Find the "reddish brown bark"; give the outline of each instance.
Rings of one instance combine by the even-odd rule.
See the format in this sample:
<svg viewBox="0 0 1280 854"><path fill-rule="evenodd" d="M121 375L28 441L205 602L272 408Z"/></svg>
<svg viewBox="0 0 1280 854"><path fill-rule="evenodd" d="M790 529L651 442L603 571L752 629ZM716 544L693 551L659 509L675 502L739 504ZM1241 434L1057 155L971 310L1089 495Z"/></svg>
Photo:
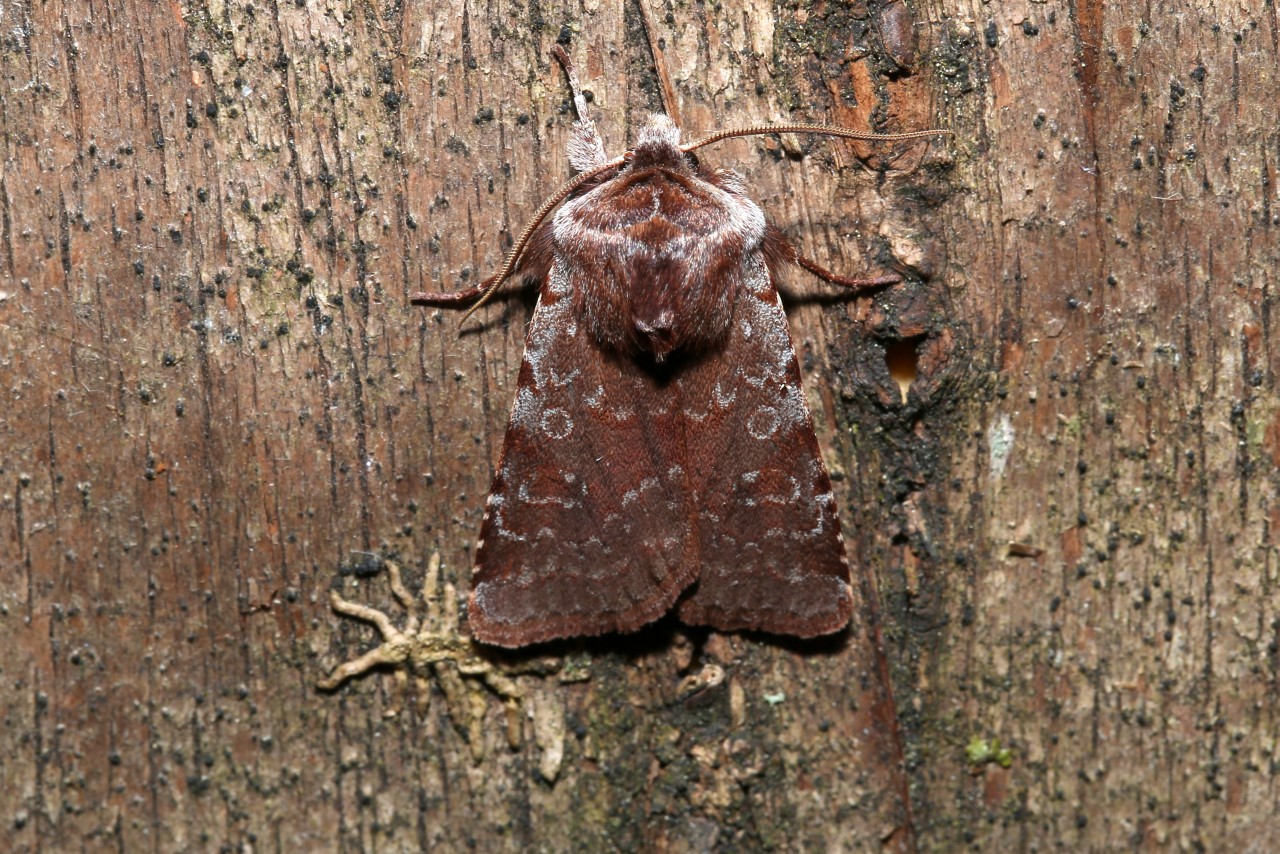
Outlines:
<svg viewBox="0 0 1280 854"><path fill-rule="evenodd" d="M866 848L1236 846L1274 842L1277 401L1270 311L1277 255L1276 12L1117 10L1099 3L963 6L909 3L652 6L688 137L726 125L784 119L953 129L952 141L887 149L792 138L725 141L702 159L738 167L770 217L823 266L850 276L905 271L909 282L852 302L805 296L827 290L801 272L784 282L810 403L837 485L862 597L852 634L831 645L705 634L662 623L636 637L489 660L524 692L513 749L501 697L444 662L415 684L376 672L328 695L314 687L336 665L376 646L376 631L332 613L329 589L399 616L385 576L361 578L359 551L399 553L412 589L435 549L461 590L514 387L531 300L510 294L478 312L483 329L457 336L454 314L408 306L411 291L460 289L491 273L538 202L567 176L565 90L547 51L565 30L612 154L658 100L646 30L634 6L413 5L99 5L73 1L5 8L0 189L0 586L1 814L16 850L388 847ZM886 658L873 654L877 606L883 615Z"/></svg>

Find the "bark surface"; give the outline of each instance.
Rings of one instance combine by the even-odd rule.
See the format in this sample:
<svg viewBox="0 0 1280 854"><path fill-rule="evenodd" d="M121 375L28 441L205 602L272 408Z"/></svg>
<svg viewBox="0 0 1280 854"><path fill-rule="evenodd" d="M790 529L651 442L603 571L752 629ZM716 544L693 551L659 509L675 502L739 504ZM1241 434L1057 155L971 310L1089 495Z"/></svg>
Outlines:
<svg viewBox="0 0 1280 854"><path fill-rule="evenodd" d="M107 3L0 4L0 394L0 814L14 849L555 850L950 850L1280 847L1276 795L1280 623L1276 539L1280 420L1271 316L1280 243L1277 11L1185 3L1139 12L1101 3L649 3L573 4ZM459 336L456 312L409 306L410 292L461 289L491 274L540 202L571 174L564 154L573 115L563 76L548 55L556 40L569 44L611 155L662 101L654 55L667 67L685 137L765 121L816 121L889 131L948 127L954 138L889 147L784 136L725 141L701 158L740 170L752 194L804 253L845 276L903 272L905 283L850 300L798 270L781 282L821 443L835 481L859 598L849 633L821 643L710 634L665 620L638 634L499 655L458 644L450 601L462 595L521 360L532 295L507 288ZM444 563L410 668L380 668L327 693L315 687L337 666L379 645L377 629L333 612L330 590L405 622L377 555L399 558L410 593L432 585L434 552Z"/></svg>

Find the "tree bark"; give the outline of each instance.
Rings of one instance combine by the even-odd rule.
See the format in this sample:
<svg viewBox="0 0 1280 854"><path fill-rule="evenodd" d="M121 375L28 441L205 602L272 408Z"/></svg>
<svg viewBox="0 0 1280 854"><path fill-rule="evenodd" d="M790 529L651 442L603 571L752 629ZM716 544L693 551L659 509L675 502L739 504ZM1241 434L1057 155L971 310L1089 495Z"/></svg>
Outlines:
<svg viewBox="0 0 1280 854"><path fill-rule="evenodd" d="M1275 847L1279 614L1275 533L1280 432L1271 314L1277 250L1277 12L1175 5L1137 13L1100 3L661 3L570 4L106 4L56 0L4 7L0 249L0 639L0 809L15 850L360 849L594 850L1190 848ZM817 427L837 487L859 602L850 632L816 643L688 629L668 618L634 636L572 641L510 655L474 648L435 664L374 670L329 693L316 688L335 667L379 646L378 630L331 609L330 590L406 622L378 557L395 559L435 607L418 639L445 647L466 624L447 607L467 589L472 552L514 389L533 297L508 285L459 335L457 312L409 305L410 292L461 289L493 273L540 202L571 175L564 153L573 112L549 48L568 43L611 156L622 152L647 112L664 110L655 57L669 70L685 137L766 121L817 121L890 131L947 127L946 140L890 146L784 136L725 141L700 157L739 170L770 218L821 265L851 276L901 271L904 283L852 300L796 270L781 281Z"/></svg>

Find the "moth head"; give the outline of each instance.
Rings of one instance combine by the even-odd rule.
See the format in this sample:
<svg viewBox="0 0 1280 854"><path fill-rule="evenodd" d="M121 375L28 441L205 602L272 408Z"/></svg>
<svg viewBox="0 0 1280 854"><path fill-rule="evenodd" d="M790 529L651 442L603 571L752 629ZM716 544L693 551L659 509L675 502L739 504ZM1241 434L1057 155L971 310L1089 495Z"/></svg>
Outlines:
<svg viewBox="0 0 1280 854"><path fill-rule="evenodd" d="M689 167L690 159L680 147L681 132L669 117L659 114L654 114L640 131L637 141L628 161L632 168L659 167L684 171Z"/></svg>

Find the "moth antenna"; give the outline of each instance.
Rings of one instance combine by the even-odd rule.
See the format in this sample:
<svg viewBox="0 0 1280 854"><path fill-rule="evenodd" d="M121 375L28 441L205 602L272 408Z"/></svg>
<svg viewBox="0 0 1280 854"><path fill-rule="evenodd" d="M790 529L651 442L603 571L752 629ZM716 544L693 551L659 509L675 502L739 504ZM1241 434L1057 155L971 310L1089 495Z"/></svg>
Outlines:
<svg viewBox="0 0 1280 854"><path fill-rule="evenodd" d="M647 39L659 81L664 111L678 128L682 126L676 94L669 75L661 42L655 35L656 29L647 2L638 0Z"/></svg>
<svg viewBox="0 0 1280 854"><path fill-rule="evenodd" d="M845 127L803 123L797 124L761 125L720 131L680 147L682 151L689 152L701 147L730 138L754 135L792 133L806 133L869 141L900 141L924 138L940 135L952 135L951 131L943 129L931 129L927 130L884 134L857 130Z"/></svg>
<svg viewBox="0 0 1280 854"><path fill-rule="evenodd" d="M538 226L555 207L583 184L604 173L623 164L624 158L619 157L578 175L563 185L541 205L505 258L504 263L498 274L487 281L483 295L464 313L459 324L460 327L470 318L472 314L489 300L497 289L514 271L518 260Z"/></svg>

